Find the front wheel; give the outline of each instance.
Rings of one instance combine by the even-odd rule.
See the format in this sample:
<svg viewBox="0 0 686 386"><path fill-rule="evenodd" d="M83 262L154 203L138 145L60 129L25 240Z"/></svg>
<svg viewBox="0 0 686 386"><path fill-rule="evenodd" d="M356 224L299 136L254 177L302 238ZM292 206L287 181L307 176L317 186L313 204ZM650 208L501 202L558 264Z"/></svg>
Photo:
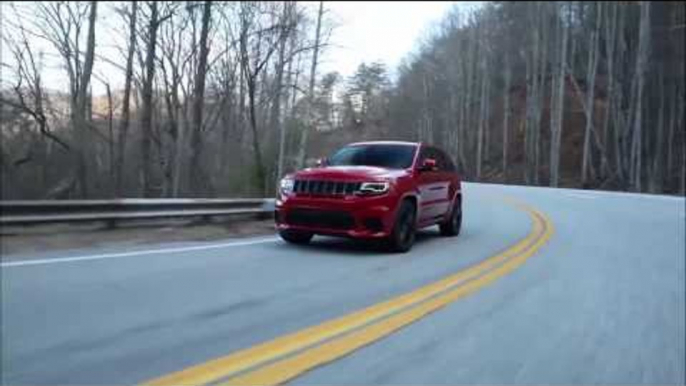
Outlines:
<svg viewBox="0 0 686 386"><path fill-rule="evenodd" d="M299 231L287 230L282 230L278 232L282 239L290 243L297 244L306 244L310 242L314 235L312 233Z"/></svg>
<svg viewBox="0 0 686 386"><path fill-rule="evenodd" d="M448 220L444 222L439 224L440 233L444 236L457 236L460 232L462 219L462 215L461 200L457 198L453 206L450 216Z"/></svg>
<svg viewBox="0 0 686 386"><path fill-rule="evenodd" d="M392 252L406 252L410 250L415 240L416 224L416 210L415 205L411 202L406 200L401 203L392 232L388 240L389 248Z"/></svg>

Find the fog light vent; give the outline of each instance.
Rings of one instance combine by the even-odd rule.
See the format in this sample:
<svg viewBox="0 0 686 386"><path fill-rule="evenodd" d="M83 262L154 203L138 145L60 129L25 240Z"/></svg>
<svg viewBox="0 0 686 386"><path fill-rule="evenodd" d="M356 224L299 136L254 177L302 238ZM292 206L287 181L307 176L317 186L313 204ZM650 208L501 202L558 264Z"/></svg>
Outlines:
<svg viewBox="0 0 686 386"><path fill-rule="evenodd" d="M368 229L375 232L379 232L383 230L383 225L381 220L377 218L368 218L364 219L364 227Z"/></svg>

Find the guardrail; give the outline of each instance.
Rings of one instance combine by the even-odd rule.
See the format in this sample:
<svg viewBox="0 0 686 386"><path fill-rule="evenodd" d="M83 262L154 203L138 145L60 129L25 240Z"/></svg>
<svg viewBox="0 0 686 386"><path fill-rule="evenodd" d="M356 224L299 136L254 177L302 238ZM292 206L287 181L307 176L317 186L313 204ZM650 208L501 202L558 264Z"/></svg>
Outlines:
<svg viewBox="0 0 686 386"><path fill-rule="evenodd" d="M265 199L116 199L114 200L54 200L34 201L28 200L0 201L0 226L79 222L95 222L104 221L110 226L115 226L118 220L131 220L187 217L199 217L207 219L216 216L252 215L256 217L265 218L271 215L273 210L273 200Z"/></svg>

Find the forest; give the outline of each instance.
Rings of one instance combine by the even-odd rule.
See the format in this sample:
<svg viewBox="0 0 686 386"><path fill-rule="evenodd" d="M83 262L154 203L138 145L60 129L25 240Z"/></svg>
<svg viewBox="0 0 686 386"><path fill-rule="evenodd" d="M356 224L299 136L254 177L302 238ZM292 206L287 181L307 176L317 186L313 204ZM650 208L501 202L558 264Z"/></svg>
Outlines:
<svg viewBox="0 0 686 386"><path fill-rule="evenodd" d="M73 2L3 3L0 75L0 199L55 199L145 197L273 197L281 177L352 141L379 139L422 141L439 145L453 157L465 181L678 194L686 191L686 156L684 52L686 31L686 15L684 2L489 2L467 11L457 5L417 43L396 69L377 62L362 63L351 77L320 71L322 56L336 48L331 39L337 31L326 2L307 5L297 2L134 1L130 2ZM46 86L48 58L57 61L67 88L55 90ZM102 14L114 15L110 24L98 26ZM113 48L101 42L109 35L117 42Z"/></svg>

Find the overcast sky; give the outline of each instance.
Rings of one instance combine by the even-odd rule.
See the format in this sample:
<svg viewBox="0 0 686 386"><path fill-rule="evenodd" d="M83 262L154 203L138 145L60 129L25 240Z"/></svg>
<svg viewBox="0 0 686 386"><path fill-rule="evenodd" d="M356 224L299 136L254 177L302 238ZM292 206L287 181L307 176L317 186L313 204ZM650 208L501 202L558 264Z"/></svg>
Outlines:
<svg viewBox="0 0 686 386"><path fill-rule="evenodd" d="M431 27L441 20L450 8L455 4L466 9L478 5L478 2L416 2L324 2L328 15L336 24L331 41L332 45L324 53L319 71L320 74L332 71L337 71L346 77L352 75L360 63L378 61L385 63L392 74L401 59L415 49L420 38L427 35ZM109 51L114 44L112 40L112 28L118 21L114 16L104 12L99 15L98 31L108 32L108 36L96 36L100 50ZM45 66L44 80L48 88L67 90L66 76L58 61ZM115 89L119 87L118 79L122 78L116 69L99 62L95 64L97 71L112 82ZM96 95L105 92L102 83L93 79L93 90ZM312 15L316 14L318 2L301 2L306 6L311 8ZM12 13L7 6L3 5L3 19ZM100 8L110 11L109 7ZM42 46L41 42L35 42Z"/></svg>
<svg viewBox="0 0 686 386"><path fill-rule="evenodd" d="M332 38L333 46L325 54L322 64L322 72L337 71L346 76L351 75L360 63L378 61L385 62L391 71L416 45L417 40L428 32L430 26L439 22L455 2L325 2L325 7L331 11L331 17L338 23ZM316 7L316 3L311 5Z"/></svg>

